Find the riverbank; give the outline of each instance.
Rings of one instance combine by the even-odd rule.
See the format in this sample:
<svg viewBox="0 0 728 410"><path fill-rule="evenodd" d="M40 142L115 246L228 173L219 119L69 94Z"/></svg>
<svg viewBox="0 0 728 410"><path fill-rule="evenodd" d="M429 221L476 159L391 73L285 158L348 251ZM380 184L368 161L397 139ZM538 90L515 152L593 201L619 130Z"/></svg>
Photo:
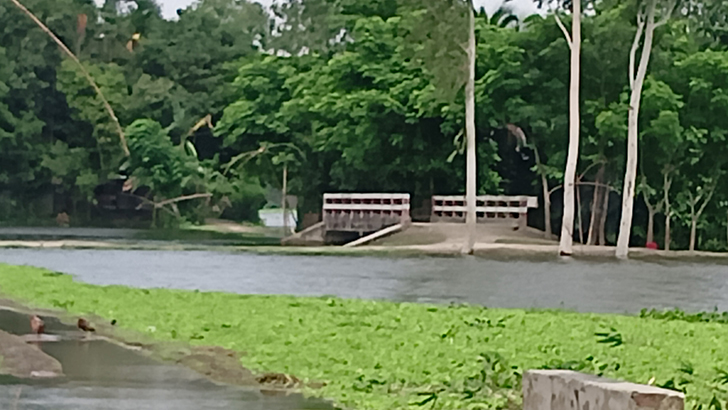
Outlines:
<svg viewBox="0 0 728 410"><path fill-rule="evenodd" d="M699 323L690 320L713 320L708 317L666 316L662 318L588 314L557 311L532 311L355 300L274 296L243 296L234 294L154 289L135 289L118 286L101 287L74 282L70 277L35 268L0 265L0 293L38 307L64 309L74 314L93 314L116 321L120 331L136 333L163 342L187 343L193 346L218 346L238 353L242 364L258 374L269 372L296 376L304 383L323 383L322 388L302 387L306 393L332 399L352 409L399 409L419 407L418 403L433 404L435 408L517 408L520 402L520 374L528 368L568 368L644 384L653 379L655 384L687 390L688 406L699 403L707 407L714 395L725 395L724 376L728 370L728 326L717 322Z"/></svg>
<svg viewBox="0 0 728 410"><path fill-rule="evenodd" d="M253 225L245 225L211 218L206 225L198 226L191 225L172 230L144 230L89 228L0 228L0 249L25 248L187 251L193 250L287 255L382 256L403 257L436 256L456 257L461 256L464 239L463 225L443 223L414 223L407 229L363 246L347 248L339 246L280 246L281 230ZM559 258L558 242L543 238L543 232L530 227L514 231L512 225L494 223L478 225L474 255L491 258ZM630 251L630 258L651 260L673 259L688 260L707 260L714 262L728 261L728 252L676 251L664 251L633 247ZM592 246L573 244L573 256L577 258L614 258L615 248L610 246Z"/></svg>

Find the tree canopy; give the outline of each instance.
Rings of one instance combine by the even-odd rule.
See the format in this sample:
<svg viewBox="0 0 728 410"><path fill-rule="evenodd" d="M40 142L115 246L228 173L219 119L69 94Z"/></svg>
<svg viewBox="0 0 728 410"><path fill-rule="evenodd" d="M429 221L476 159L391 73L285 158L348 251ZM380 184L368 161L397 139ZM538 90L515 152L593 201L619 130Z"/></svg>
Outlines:
<svg viewBox="0 0 728 410"><path fill-rule="evenodd" d="M237 218L255 218L251 209L262 205L263 187L282 188L281 170L288 169L288 192L299 197L300 212L317 211L324 191L395 191L412 193L416 210L434 194L464 194L465 179L464 132L466 99L461 86L447 87L447 80L462 85L462 39L467 40L467 27L455 27L448 46L435 49L418 28L442 2L319 0L286 0L270 10L247 0L200 0L167 22L153 1L107 1L101 8L87 0L24 0L24 4L76 54L105 95L128 135L131 156L125 158L103 105L80 71L38 27L9 2L0 3L0 214L4 219L29 220L63 210L92 208L94 187L123 174L152 190L147 199L158 202L189 195L207 195L171 211L191 219L226 211ZM649 240L678 249L728 250L728 147L728 46L725 9L720 1L682 7L664 25L655 29L652 55L641 96L636 194L631 244L642 245ZM474 93L479 193L533 195L549 199L550 212L532 214L532 224L560 232L561 200L569 130L569 46L551 13L558 12L566 25L571 17L559 9L520 20L505 10L491 16L479 9L475 14L476 64ZM616 243L627 148L627 122L630 100L629 56L637 28L635 0L590 2L582 18L580 154L576 178L575 241L604 244ZM510 123L526 136L525 147L508 132ZM48 195L56 197L55 209L39 206Z"/></svg>

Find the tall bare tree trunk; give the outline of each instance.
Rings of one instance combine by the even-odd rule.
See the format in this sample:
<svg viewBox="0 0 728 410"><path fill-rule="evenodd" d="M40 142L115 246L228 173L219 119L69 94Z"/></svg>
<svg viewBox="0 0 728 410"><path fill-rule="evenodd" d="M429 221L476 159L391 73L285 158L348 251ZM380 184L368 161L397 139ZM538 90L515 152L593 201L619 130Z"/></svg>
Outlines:
<svg viewBox="0 0 728 410"><path fill-rule="evenodd" d="M656 0L649 0L645 14L647 19L646 24L642 21L642 17L638 18L638 28L630 54L630 65L629 70L631 91L628 121L628 136L627 159L623 190L622 212L616 251L616 257L625 259L628 255L632 224L635 189L636 184L638 153L638 123L642 89L650 57L655 27L655 16ZM636 55L643 29L645 35L639 64L636 75L633 75Z"/></svg>
<svg viewBox="0 0 728 410"><path fill-rule="evenodd" d="M689 251L693 252L695 249L696 236L697 222L698 216L696 215L692 215L691 220L691 229L690 234Z"/></svg>
<svg viewBox="0 0 728 410"><path fill-rule="evenodd" d="M559 249L560 255L569 255L573 254L574 202L574 190L576 175L576 171L579 154L580 122L579 102L580 74L581 21L581 7L580 0L572 1L572 32L570 40L566 31L562 28L571 48L570 65L570 119L569 146L564 181L563 215Z"/></svg>
<svg viewBox="0 0 728 410"><path fill-rule="evenodd" d="M599 228L599 234L598 245L607 246L606 235L606 225L608 214L609 202L610 192L609 188L605 188L605 192L603 198L603 203L600 223Z"/></svg>
<svg viewBox="0 0 728 410"><path fill-rule="evenodd" d="M475 118L475 98L474 94L475 82L475 63L476 55L475 32L475 19L472 4L469 4L469 33L467 50L468 64L468 77L465 89L466 110L466 136L467 140L466 175L466 211L467 239L463 252L472 255L475 243L477 218L476 209L476 192L477 188L476 157Z"/></svg>

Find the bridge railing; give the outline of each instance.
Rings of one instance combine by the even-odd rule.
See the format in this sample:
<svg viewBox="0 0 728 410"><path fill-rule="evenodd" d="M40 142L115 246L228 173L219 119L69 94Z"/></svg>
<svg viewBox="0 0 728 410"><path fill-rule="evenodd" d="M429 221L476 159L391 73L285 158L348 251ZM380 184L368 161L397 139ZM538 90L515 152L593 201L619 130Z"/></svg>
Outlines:
<svg viewBox="0 0 728 410"><path fill-rule="evenodd" d="M477 222L484 222L494 220L518 220L520 224L525 224L529 208L538 208L538 201L537 197L527 196L504 196L482 195L476 197L476 206ZM432 205L431 222L464 222L467 215L467 204L463 195L456 196L432 196Z"/></svg>
<svg viewBox="0 0 728 410"><path fill-rule="evenodd" d="M323 199L323 221L326 231L373 232L393 225L410 222L410 195L401 193L376 193L360 194L326 193Z"/></svg>

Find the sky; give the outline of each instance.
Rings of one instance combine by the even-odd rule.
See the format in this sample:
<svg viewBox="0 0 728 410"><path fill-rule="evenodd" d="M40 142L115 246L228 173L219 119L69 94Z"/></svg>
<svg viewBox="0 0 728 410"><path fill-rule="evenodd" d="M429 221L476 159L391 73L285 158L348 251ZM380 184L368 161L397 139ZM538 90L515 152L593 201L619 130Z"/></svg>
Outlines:
<svg viewBox="0 0 728 410"><path fill-rule="evenodd" d="M157 0L162 6L163 14L165 18L174 18L177 16L176 11L178 9L187 7L197 0ZM536 9L533 0L512 0L510 4L514 11L519 15L535 13ZM487 12L490 13L494 12L503 2L503 0L474 0L475 6L485 6ZM274 0L259 0L257 1L265 6L270 6ZM103 4L104 0L96 0L97 3Z"/></svg>

